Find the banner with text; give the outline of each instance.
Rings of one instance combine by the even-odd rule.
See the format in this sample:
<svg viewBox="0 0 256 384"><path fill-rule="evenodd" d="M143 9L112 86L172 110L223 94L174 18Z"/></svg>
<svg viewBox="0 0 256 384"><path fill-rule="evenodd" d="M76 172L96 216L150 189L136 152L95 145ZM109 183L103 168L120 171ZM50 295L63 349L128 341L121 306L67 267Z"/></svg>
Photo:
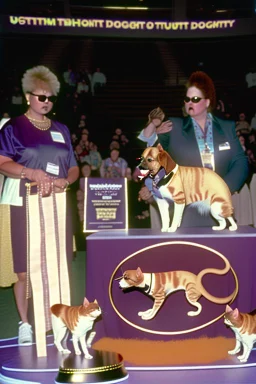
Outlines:
<svg viewBox="0 0 256 384"><path fill-rule="evenodd" d="M0 33L29 33L59 35L101 36L108 37L138 37L143 38L147 37L152 38L186 38L232 36L241 35L248 35L256 33L256 24L254 18L245 19L207 20L183 21L145 19L137 20L130 19L88 18L62 18L27 16L21 16L8 15L0 17Z"/></svg>
<svg viewBox="0 0 256 384"><path fill-rule="evenodd" d="M95 232L100 230L117 229L128 229L128 218L127 195L127 179L125 178L108 179L100 178L84 178L84 225L83 232Z"/></svg>

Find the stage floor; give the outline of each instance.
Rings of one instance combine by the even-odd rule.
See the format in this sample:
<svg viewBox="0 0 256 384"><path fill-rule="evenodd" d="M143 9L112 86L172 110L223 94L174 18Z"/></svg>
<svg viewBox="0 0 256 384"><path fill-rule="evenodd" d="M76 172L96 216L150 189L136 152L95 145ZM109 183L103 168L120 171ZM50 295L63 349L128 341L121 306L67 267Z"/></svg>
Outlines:
<svg viewBox="0 0 256 384"><path fill-rule="evenodd" d="M143 367L131 366L128 361L124 363L128 376L116 381L100 381L105 383L109 382L124 382L130 384L154 384L158 383L165 384L183 384L187 383L194 384L256 384L256 347L251 354L250 358L246 364L240 364L235 356L231 360L214 365L209 366L167 367ZM52 335L47 337L47 349L48 355L46 358L36 359L35 345L20 347L17 344L17 338L0 340L0 364L1 368L0 381L1 384L10 383L29 384L54 384L57 376L59 367L64 357L58 353L53 343Z"/></svg>

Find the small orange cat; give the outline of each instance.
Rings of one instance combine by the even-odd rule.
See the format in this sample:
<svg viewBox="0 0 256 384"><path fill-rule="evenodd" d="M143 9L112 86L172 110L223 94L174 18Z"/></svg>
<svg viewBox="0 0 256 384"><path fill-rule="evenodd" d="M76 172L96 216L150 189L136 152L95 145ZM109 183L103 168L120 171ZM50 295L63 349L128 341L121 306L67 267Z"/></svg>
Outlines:
<svg viewBox="0 0 256 384"><path fill-rule="evenodd" d="M80 355L81 353L78 342L80 342L85 358L89 359L93 358L88 351L87 346L90 347L93 339L97 332L91 332L86 344L86 338L87 332L92 330L95 319L101 315L101 309L96 300L91 304L85 297L84 300L83 305L77 306L69 306L62 304L56 304L51 307L52 326L54 335L54 342L59 352L66 354L71 353L71 351L62 347L61 343L67 334L67 330L71 331L73 344L76 355Z"/></svg>
<svg viewBox="0 0 256 384"><path fill-rule="evenodd" d="M241 361L239 362L246 362L249 357L253 347L253 345L256 341L256 314L240 313L237 308L233 310L230 306L227 305L225 314L224 319L224 323L232 329L235 334L236 340L236 344L234 349L227 352L231 355L234 355L238 353L243 349L243 354L236 357Z"/></svg>
<svg viewBox="0 0 256 384"><path fill-rule="evenodd" d="M203 296L210 301L217 304L226 304L234 297L235 291L229 296L222 298L218 298L212 295L203 287L202 282L203 276L209 273L220 275L224 275L230 270L230 265L227 259L225 260L226 266L221 270L213 268L204 269L197 275L187 271L174 271L154 273L143 273L139 267L135 270L127 270L120 279L119 285L123 289L134 287L138 288L146 294L154 299L153 307L143 312L139 312L138 315L144 320L150 320L155 316L162 306L169 295L178 290L184 290L186 298L189 303L197 308L197 310L187 312L188 316L196 316L200 314L202 310L202 306L198 301L201 296Z"/></svg>
<svg viewBox="0 0 256 384"><path fill-rule="evenodd" d="M219 225L211 227L214 230L222 230L226 228L226 219L231 223L229 230L234 231L237 229L237 225L232 216L233 209L230 190L222 178L216 173L208 168L198 167L187 167L176 164L169 154L158 143L157 147L149 147L145 149L142 155L140 164L138 167L144 174L147 170L147 176L151 177L153 181L153 188L152 193L160 212L162 223L162 232L175 232L181 223L184 209L186 205L192 204L196 206L201 214L208 212L216 219ZM170 226L169 205L170 202L174 202L174 213L171 225ZM163 168L165 172L160 179L158 174Z"/></svg>

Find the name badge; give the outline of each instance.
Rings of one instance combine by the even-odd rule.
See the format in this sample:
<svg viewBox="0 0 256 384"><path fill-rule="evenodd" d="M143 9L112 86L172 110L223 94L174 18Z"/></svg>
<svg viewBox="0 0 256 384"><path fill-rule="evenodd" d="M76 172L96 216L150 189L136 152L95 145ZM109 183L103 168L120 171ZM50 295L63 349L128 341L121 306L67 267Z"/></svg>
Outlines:
<svg viewBox="0 0 256 384"><path fill-rule="evenodd" d="M54 175L59 175L59 166L49 162L47 163L46 172Z"/></svg>
<svg viewBox="0 0 256 384"><path fill-rule="evenodd" d="M230 149L230 145L229 142L226 142L219 145L219 151L228 150Z"/></svg>
<svg viewBox="0 0 256 384"><path fill-rule="evenodd" d="M63 136L60 132L54 131L49 132L51 133L52 139L54 142L65 143L65 141Z"/></svg>

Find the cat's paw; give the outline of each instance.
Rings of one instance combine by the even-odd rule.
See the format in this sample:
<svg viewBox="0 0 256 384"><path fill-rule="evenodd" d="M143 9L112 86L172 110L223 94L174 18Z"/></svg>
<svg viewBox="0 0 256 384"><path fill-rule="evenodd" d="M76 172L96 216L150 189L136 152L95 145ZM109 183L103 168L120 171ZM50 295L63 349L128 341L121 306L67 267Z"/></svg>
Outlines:
<svg viewBox="0 0 256 384"><path fill-rule="evenodd" d="M91 359L94 357L88 353L89 354L85 354L84 358L85 356L85 359Z"/></svg>
<svg viewBox="0 0 256 384"><path fill-rule="evenodd" d="M220 231L225 229L226 227L226 225L221 225L219 226L214 226L213 225L212 230L216 231Z"/></svg>
<svg viewBox="0 0 256 384"><path fill-rule="evenodd" d="M233 350L228 351L229 356L230 355L233 355L237 354L240 350L240 349L237 350L235 349Z"/></svg>
<svg viewBox="0 0 256 384"><path fill-rule="evenodd" d="M176 232L177 228L177 226L172 226L168 228L168 232L172 232L170 233L175 232Z"/></svg>
<svg viewBox="0 0 256 384"><path fill-rule="evenodd" d="M240 362L244 363L242 362L247 362L248 358L247 358L242 355L237 357L240 361Z"/></svg>
<svg viewBox="0 0 256 384"><path fill-rule="evenodd" d="M61 352L64 354L69 354L72 352L68 349L63 349Z"/></svg>
<svg viewBox="0 0 256 384"><path fill-rule="evenodd" d="M165 228L164 226L162 229L161 227L161 232L168 232L168 227Z"/></svg>
<svg viewBox="0 0 256 384"><path fill-rule="evenodd" d="M155 315L151 310L146 312L140 317L144 320L151 320L154 316Z"/></svg>
<svg viewBox="0 0 256 384"><path fill-rule="evenodd" d="M81 351L80 350L76 350L78 351L75 351L76 356L77 355L81 355Z"/></svg>
<svg viewBox="0 0 256 384"><path fill-rule="evenodd" d="M138 312L138 316L142 317L146 315L151 313L152 309L150 309L146 311L141 312L143 311Z"/></svg>

